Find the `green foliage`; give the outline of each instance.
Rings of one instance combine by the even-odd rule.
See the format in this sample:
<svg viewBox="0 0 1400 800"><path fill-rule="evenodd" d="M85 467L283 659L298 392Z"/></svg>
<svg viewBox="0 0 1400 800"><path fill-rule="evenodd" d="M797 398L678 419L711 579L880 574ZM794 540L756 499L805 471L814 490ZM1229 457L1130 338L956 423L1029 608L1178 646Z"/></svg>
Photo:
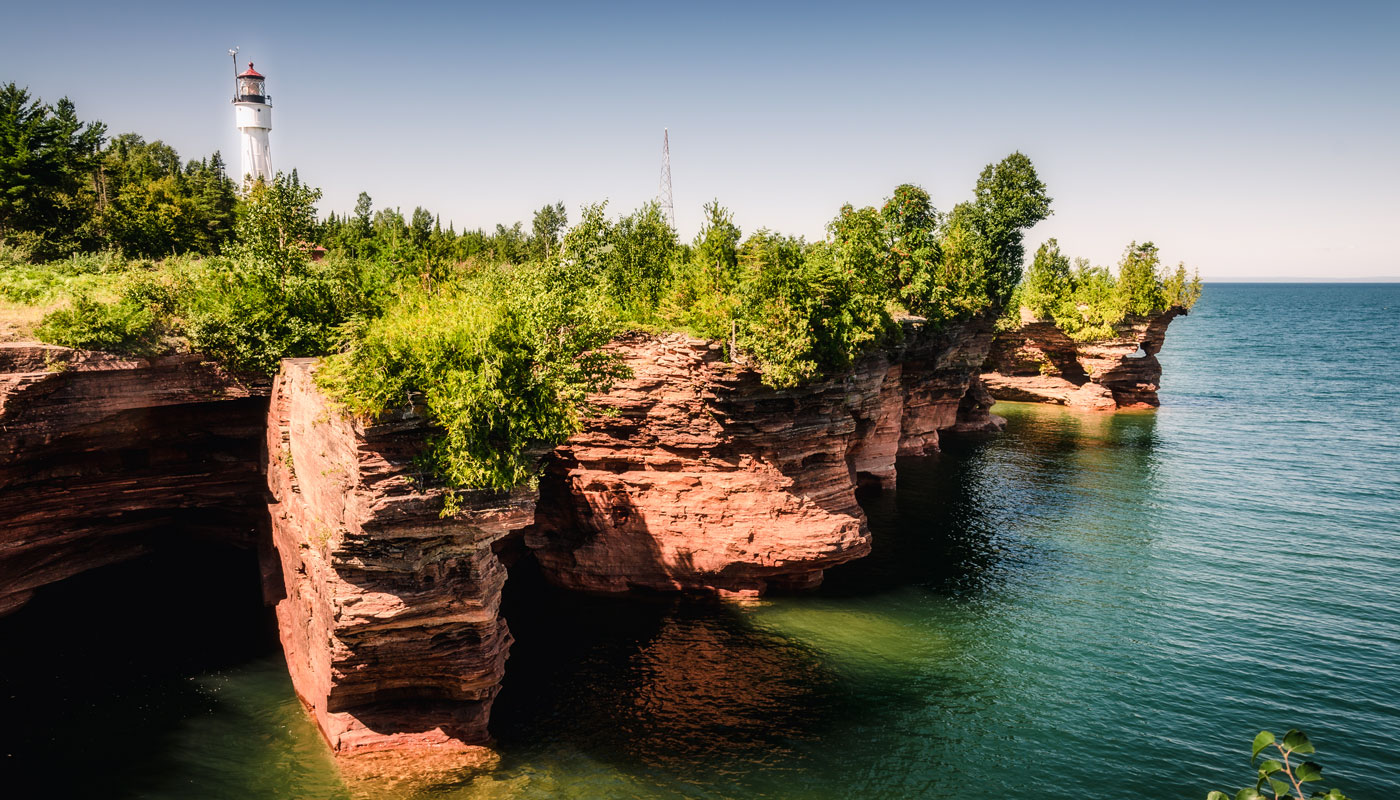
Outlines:
<svg viewBox="0 0 1400 800"><path fill-rule="evenodd" d="M1023 231L1049 215L1051 202L1029 159L1017 152L996 164L988 165L979 177L973 201L958 204L946 219L935 210L926 191L908 184L899 186L880 210L845 207L828 228L837 261L897 309L923 317L934 325L1002 311L1021 276Z"/></svg>
<svg viewBox="0 0 1400 800"><path fill-rule="evenodd" d="M531 255L537 261L544 261L555 255L558 249L562 235L567 228L567 213L562 201L551 205L545 205L534 214L532 225Z"/></svg>
<svg viewBox="0 0 1400 800"><path fill-rule="evenodd" d="M1026 308L1038 319L1053 320L1060 329L1077 341L1105 340L1118 335L1117 326L1127 318L1148 316L1176 307L1189 310L1201 296L1202 286L1199 276L1188 278L1184 264L1169 273L1162 267L1157 247L1151 242L1129 244L1119 265L1117 277L1108 268L1092 266L1084 259L1077 259L1073 269L1054 238L1041 245L1014 296L1013 309Z"/></svg>
<svg viewBox="0 0 1400 800"><path fill-rule="evenodd" d="M607 286L607 294L621 317L640 325L651 325L657 318L657 310L663 293L669 286L672 270L672 258L677 249L676 235L656 201L650 201L628 216L623 217L606 230L607 246L600 250L601 264Z"/></svg>
<svg viewBox="0 0 1400 800"><path fill-rule="evenodd" d="M354 319L376 315L392 284L392 277L364 262L338 257L312 262L307 253L316 222L315 205L321 192L301 184L295 173L289 176L279 173L271 184L255 183L240 210L236 243L229 257L190 274L178 307L190 345L240 371L275 373L282 358L321 355L332 351L341 339L341 326Z"/></svg>
<svg viewBox="0 0 1400 800"><path fill-rule="evenodd" d="M231 233L236 199L233 184L225 175L220 154L183 165L176 151L160 142L148 143L135 134L124 134L107 142L103 124L81 122L72 103L65 98L50 106L32 98L13 83L0 87L0 240L23 246L34 259L47 260L87 250L114 249L131 256L157 257L190 252L217 253Z"/></svg>
<svg viewBox="0 0 1400 800"><path fill-rule="evenodd" d="M220 153L182 166L177 152L160 141L148 143L135 134L124 134L113 139L104 152L95 179L98 190L96 225L111 245L130 256L156 257L191 252L210 254L220 251L233 231L236 199L233 182L225 175Z"/></svg>
<svg viewBox="0 0 1400 800"><path fill-rule="evenodd" d="M1020 280L1024 254L1023 239L1024 231L1051 214L1051 199L1028 157L1016 151L996 164L987 166L979 176L973 202L957 204L948 221L949 232L958 231L958 253L950 279L965 286L974 296L984 293L998 310L1007 303Z"/></svg>
<svg viewBox="0 0 1400 800"><path fill-rule="evenodd" d="M599 350L612 337L599 280L584 267L555 265L514 270L485 269L449 291L435 294L409 293L400 298L380 317L364 325L347 351L327 358L317 378L326 391L355 413L372 417L417 399L441 431L432 441L426 455L428 465L452 487L508 489L534 478L539 448L557 444L578 430L588 393L605 389L622 372L615 358Z"/></svg>
<svg viewBox="0 0 1400 800"><path fill-rule="evenodd" d="M1305 800L1310 797L1326 800L1348 800L1339 789L1322 790L1317 788L1308 795L1306 784L1319 782L1322 778L1322 767L1311 761L1295 761L1293 757L1313 754L1316 750L1306 735L1301 730L1289 730L1280 743L1271 732L1262 731L1255 737L1251 749L1251 766L1271 746L1278 752L1279 759L1267 758L1257 764L1256 771L1256 783L1251 787L1245 787L1232 794L1219 791L1210 791L1206 800Z"/></svg>
<svg viewBox="0 0 1400 800"><path fill-rule="evenodd" d="M1057 240L1052 238L1039 247L1030 266L1026 271L1019 293L1020 305L1028 307L1037 318L1048 319L1065 313L1063 306L1073 294L1074 286L1069 257L1061 253Z"/></svg>
<svg viewBox="0 0 1400 800"><path fill-rule="evenodd" d="M740 245L740 232L717 202L706 207L707 220L688 257L675 260L662 314L664 323L710 338L726 339L762 371L766 383L785 387L849 365L859 354L899 336L897 316L913 314L936 326L978 315L999 313L1020 274L1021 231L1049 213L1049 200L1028 159L1017 153L983 171L975 202L962 204L951 219L943 220L924 189L908 184L898 186L881 208L844 206L829 225L827 241L810 244L760 230ZM604 222L579 233L578 241L610 242Z"/></svg>
<svg viewBox="0 0 1400 800"><path fill-rule="evenodd" d="M1156 246L1151 241L1140 245L1134 242L1128 248L1119 266L1117 287L1125 313L1132 316L1144 316L1168 308L1167 300L1158 271L1160 260Z"/></svg>
<svg viewBox="0 0 1400 800"><path fill-rule="evenodd" d="M12 82L0 87L0 239L23 244L38 259L66 255L90 243L90 232L86 227L94 212L95 198L90 178L95 169L106 128L99 123L82 123L77 117L74 105L66 98L51 106L38 100Z"/></svg>
<svg viewBox="0 0 1400 800"><path fill-rule="evenodd" d="M120 269L104 272L83 270L92 267L77 258L54 265L71 270L67 274L52 268L46 273L55 280L42 300L49 301L61 298L67 301L44 316L34 334L43 341L81 349L102 350L137 355L152 355L167 349L164 338L172 334L172 315L175 309L176 293L171 272L158 272L147 264L127 263Z"/></svg>
<svg viewBox="0 0 1400 800"><path fill-rule="evenodd" d="M704 205L705 219L687 258L677 259L671 289L664 301L663 315L671 324L702 338L727 340L733 332L740 301L736 292L741 278L738 268L738 253L742 235L730 212L716 200Z"/></svg>
<svg viewBox="0 0 1400 800"><path fill-rule="evenodd" d="M1188 276L1185 266L1179 263L1175 271L1162 277L1162 293L1168 306L1188 309L1192 308L1201 296L1203 288L1198 274Z"/></svg>
<svg viewBox="0 0 1400 800"><path fill-rule="evenodd" d="M70 306L56 310L45 316L36 333L43 341L80 349L104 350L142 355L152 354L158 350L161 321L155 309L135 298L123 297L112 303L101 303L85 292L74 297Z"/></svg>
<svg viewBox="0 0 1400 800"><path fill-rule="evenodd" d="M939 301L939 269L944 259L938 232L940 218L927 192L920 187L905 184L895 188L893 195L881 209L880 218L886 243L880 273L886 285L886 294L898 300L907 310L926 317L947 319L958 316L958 312L950 313Z"/></svg>
<svg viewBox="0 0 1400 800"><path fill-rule="evenodd" d="M147 266L140 262L128 262L109 252L86 254L75 254L66 259L40 264L31 264L28 259L28 252L14 253L12 248L0 249L0 298L11 302L35 306L50 306L76 294L102 289L112 283L113 279L128 270Z"/></svg>

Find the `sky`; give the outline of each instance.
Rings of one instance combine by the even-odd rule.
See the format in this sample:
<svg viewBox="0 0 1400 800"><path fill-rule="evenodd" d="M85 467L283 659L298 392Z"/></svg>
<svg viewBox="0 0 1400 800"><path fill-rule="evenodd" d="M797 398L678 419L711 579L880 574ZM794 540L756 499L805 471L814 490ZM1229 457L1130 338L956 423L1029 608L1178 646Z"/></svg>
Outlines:
<svg viewBox="0 0 1400 800"><path fill-rule="evenodd" d="M68 95L82 117L166 142L191 159L219 150L237 167L238 142L231 105L231 46L266 76L273 107L272 164L324 190L320 211L348 212L362 190L380 207L426 207L459 229L525 221L543 204L562 200L574 221L582 204L607 200L612 213L626 213L658 194L663 129L669 129L677 228L685 240L698 232L704 203L718 198L747 233L763 227L816 240L842 204L879 205L901 182L922 185L942 211L969 197L981 168L1018 149L1032 159L1053 200L1053 216L1028 232L1029 247L1055 236L1066 253L1114 265L1130 241L1154 240L1166 261L1196 267L1205 280L1400 279L1394 236L1400 208L1400 3L822 3L457 3L67 2L8 4L0 31L0 82L14 81L48 102Z"/></svg>

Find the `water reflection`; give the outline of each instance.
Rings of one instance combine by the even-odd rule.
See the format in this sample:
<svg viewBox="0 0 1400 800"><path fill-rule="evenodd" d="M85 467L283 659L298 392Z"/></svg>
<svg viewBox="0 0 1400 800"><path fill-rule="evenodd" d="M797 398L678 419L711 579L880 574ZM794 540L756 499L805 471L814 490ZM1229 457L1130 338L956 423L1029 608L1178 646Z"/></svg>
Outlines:
<svg viewBox="0 0 1400 800"><path fill-rule="evenodd" d="M920 793L943 782L927 777L940 749L955 751L967 734L960 721L995 712L1010 726L1033 725L1038 711L1060 705L1053 673L1027 675L1019 670L1059 621L1013 613L1007 599L1093 569L1094 559L1134 560L1151 541L1151 530L1103 519L1102 498L1137 506L1154 483L1155 415L1147 414L1089 415L1030 406L998 409L1013 419L1006 436L949 442L942 455L901 463L899 490L866 500L876 546L871 557L831 570L820 593L774 598L746 607L666 601L639 602L583 597L552 591L522 566L511 573L505 610L517 640L492 725L504 754L503 770L462 787L462 797L569 794L567 776L597 793L654 796L751 796L773 786L774 796L795 796L845 782L829 762L835 741L855 736L848 749L869 785L893 793ZM912 761L881 774L871 766L894 758L885 728L896 721L905 728L897 739ZM552 765L547 775L530 768L542 759ZM1008 708L1007 696L1027 700ZM863 741L884 741L884 751Z"/></svg>
<svg viewBox="0 0 1400 800"><path fill-rule="evenodd" d="M733 768L738 763L778 763L794 741L808 737L827 711L818 699L829 693L836 678L806 646L751 628L737 608L709 603L660 600L644 601L572 596L544 587L525 565L511 574L505 611L517 640L493 719L493 730L508 758L519 746L534 747L547 740L604 761L618 759L686 772L706 763L710 769Z"/></svg>

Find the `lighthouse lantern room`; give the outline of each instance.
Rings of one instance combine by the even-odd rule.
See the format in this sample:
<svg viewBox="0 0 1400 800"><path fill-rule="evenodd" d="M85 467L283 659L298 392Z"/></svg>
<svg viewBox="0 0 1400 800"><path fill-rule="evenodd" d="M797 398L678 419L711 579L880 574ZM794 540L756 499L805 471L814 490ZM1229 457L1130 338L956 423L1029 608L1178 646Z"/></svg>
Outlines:
<svg viewBox="0 0 1400 800"><path fill-rule="evenodd" d="M269 134L271 127L271 111L270 98L265 89L265 76L255 71L253 63L249 61L247 70L236 75L236 93L234 99L236 125L240 132L241 144L241 180L249 183L261 180L270 184L273 178L270 156Z"/></svg>

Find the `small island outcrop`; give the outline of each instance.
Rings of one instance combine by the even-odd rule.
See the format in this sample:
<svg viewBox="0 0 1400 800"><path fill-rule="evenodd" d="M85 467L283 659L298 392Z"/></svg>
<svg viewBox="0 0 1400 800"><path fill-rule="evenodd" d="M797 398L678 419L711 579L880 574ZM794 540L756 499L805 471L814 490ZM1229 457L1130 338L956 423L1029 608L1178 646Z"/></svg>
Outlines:
<svg viewBox="0 0 1400 800"><path fill-rule="evenodd" d="M1175 318L1187 313L1183 307L1175 307L1147 316L1127 318L1116 324L1113 337L1084 342L1073 340L1053 322L1026 318L1018 328L997 334L981 380L993 397L1002 400L1049 403L1094 410L1156 407L1162 368L1156 356L1164 344L1168 327Z"/></svg>

